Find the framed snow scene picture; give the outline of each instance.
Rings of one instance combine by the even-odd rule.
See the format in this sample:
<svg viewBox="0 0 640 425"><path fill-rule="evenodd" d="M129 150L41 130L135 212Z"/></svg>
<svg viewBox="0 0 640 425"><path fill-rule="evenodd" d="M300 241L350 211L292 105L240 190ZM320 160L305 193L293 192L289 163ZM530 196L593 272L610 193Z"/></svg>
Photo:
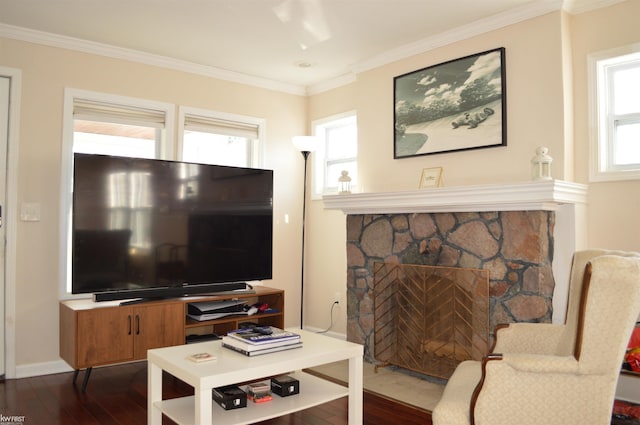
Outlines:
<svg viewBox="0 0 640 425"><path fill-rule="evenodd" d="M399 76L394 78L394 159L433 154L499 146L506 146L506 107L505 48L498 48L492 50L453 60Z"/></svg>

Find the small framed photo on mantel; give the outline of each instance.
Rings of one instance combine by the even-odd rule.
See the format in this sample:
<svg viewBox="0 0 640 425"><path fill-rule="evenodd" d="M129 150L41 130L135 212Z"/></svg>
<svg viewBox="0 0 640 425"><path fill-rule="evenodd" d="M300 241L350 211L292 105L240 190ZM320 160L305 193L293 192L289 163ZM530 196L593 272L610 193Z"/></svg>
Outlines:
<svg viewBox="0 0 640 425"><path fill-rule="evenodd" d="M442 179L443 167L434 167L432 168L424 168L422 171L419 184L420 189L441 187Z"/></svg>

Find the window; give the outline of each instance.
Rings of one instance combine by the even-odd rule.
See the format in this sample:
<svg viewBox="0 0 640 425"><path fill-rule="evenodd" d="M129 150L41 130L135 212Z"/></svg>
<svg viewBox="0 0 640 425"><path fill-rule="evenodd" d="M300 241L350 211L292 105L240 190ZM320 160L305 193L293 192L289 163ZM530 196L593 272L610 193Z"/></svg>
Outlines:
<svg viewBox="0 0 640 425"><path fill-rule="evenodd" d="M596 122L596 129L591 136L592 156L590 170L591 181L640 179L640 51L630 52L626 49L596 54L589 58L591 75L590 79L592 99L592 122Z"/></svg>
<svg viewBox="0 0 640 425"><path fill-rule="evenodd" d="M160 157L164 138L165 112L160 110L122 105L80 98L73 98L73 135L72 148L74 152L150 158Z"/></svg>
<svg viewBox="0 0 640 425"><path fill-rule="evenodd" d="M321 140L320 147L314 154L315 161L314 184L314 195L319 196L323 194L337 193L338 189L338 180L343 170L347 170L351 179L351 190L357 185L357 121L354 112L342 115L334 116L323 120L315 121L313 125L315 136Z"/></svg>
<svg viewBox="0 0 640 425"><path fill-rule="evenodd" d="M258 167L260 163L259 146L264 124L263 120L255 118L235 115L218 113L190 108L181 108L180 117L181 131L179 131L182 157L182 161L244 167Z"/></svg>
<svg viewBox="0 0 640 425"><path fill-rule="evenodd" d="M71 233L73 152L149 158L170 158L172 149L169 139L173 132L173 105L69 89L65 93L63 141L63 179L62 216L61 231L68 236L63 240L61 248L61 263L67 267L61 267L62 297L68 297L71 291ZM130 228L138 228L150 225L147 208L148 188L148 177L140 173L128 174L120 173L112 176L108 184L114 190L110 199L113 211L108 220L113 229ZM150 249L142 237L133 233L131 241L132 245L138 249ZM131 221L137 223L133 227Z"/></svg>
<svg viewBox="0 0 640 425"><path fill-rule="evenodd" d="M71 291L71 234L73 153L89 153L146 158L175 159L173 139L175 116L175 105L72 89L66 89L65 94L63 138L61 233L67 235L61 243L61 298L69 298ZM178 151L179 159L188 162L250 167L260 167L260 142L263 137L265 124L263 119L214 112L185 107L180 109ZM119 173L111 176L107 183L111 189L110 203L112 212L108 218L113 230L125 228L139 229L151 225L148 211L150 203L149 176L144 173ZM185 185L181 189L187 198L197 191L197 180L188 166L183 168ZM137 249L151 249L141 235L133 232L130 244Z"/></svg>

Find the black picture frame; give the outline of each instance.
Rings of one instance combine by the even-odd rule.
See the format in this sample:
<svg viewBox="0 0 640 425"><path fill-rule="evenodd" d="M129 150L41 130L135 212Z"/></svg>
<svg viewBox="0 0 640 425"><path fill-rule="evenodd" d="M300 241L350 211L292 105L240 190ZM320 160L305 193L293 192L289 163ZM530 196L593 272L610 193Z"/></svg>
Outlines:
<svg viewBox="0 0 640 425"><path fill-rule="evenodd" d="M394 159L501 146L506 146L506 87L505 48L501 47L435 65L394 77Z"/></svg>

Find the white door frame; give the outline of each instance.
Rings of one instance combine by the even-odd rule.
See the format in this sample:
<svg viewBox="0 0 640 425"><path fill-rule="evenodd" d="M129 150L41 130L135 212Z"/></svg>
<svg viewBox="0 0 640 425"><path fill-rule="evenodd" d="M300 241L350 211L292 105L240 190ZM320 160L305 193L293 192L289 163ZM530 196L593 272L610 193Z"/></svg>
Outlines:
<svg viewBox="0 0 640 425"><path fill-rule="evenodd" d="M5 287L4 308L4 339L2 343L4 352L4 374L8 380L16 377L15 339L16 319L15 315L16 273L16 247L17 215L18 211L17 204L18 151L19 139L22 72L18 69L0 66L0 76L10 78L10 84L9 99L10 97L6 164L1 164L0 168L6 167L6 194L2 211L2 220L5 232L6 241L5 246L4 283Z"/></svg>

